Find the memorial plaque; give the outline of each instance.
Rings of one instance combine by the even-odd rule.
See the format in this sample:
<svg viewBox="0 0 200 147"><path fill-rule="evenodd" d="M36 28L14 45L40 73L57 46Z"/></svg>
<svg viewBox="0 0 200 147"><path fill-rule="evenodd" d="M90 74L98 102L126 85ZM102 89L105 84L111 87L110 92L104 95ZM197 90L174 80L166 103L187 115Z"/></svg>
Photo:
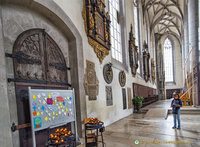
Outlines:
<svg viewBox="0 0 200 147"><path fill-rule="evenodd" d="M103 59L108 55L111 48L111 44L110 23L111 23L109 13L104 11L106 10L105 8L106 6L104 0L83 0L83 9L82 14L84 21L86 34L87 34L89 44L93 47L96 54L99 59L100 63L102 63Z"/></svg>
<svg viewBox="0 0 200 147"><path fill-rule="evenodd" d="M110 84L111 83L113 79L113 75L112 64L111 63L109 64L104 65L103 71L103 75L105 80L107 84Z"/></svg>
<svg viewBox="0 0 200 147"><path fill-rule="evenodd" d="M122 88L122 92L123 104L123 109L127 109L126 95L126 89L124 88Z"/></svg>
<svg viewBox="0 0 200 147"><path fill-rule="evenodd" d="M128 98L128 109L132 108L133 107L132 100L131 92L131 88L127 88Z"/></svg>
<svg viewBox="0 0 200 147"><path fill-rule="evenodd" d="M124 71L121 71L119 74L119 82L121 87L124 87L126 82L126 75Z"/></svg>
<svg viewBox="0 0 200 147"><path fill-rule="evenodd" d="M89 97L89 100L96 100L97 98L98 93L99 89L99 82L96 76L95 68L95 64L94 63L87 60L86 63L87 64L86 68L86 72L84 82L85 89L86 95L90 96Z"/></svg>
<svg viewBox="0 0 200 147"><path fill-rule="evenodd" d="M106 105L109 106L113 105L112 91L112 87L110 86L106 86Z"/></svg>

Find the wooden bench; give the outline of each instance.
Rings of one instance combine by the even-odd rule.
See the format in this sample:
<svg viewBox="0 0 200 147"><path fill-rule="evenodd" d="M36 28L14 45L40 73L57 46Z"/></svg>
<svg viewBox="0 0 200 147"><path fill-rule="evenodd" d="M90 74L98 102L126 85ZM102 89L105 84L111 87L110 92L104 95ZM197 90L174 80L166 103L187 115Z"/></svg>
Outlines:
<svg viewBox="0 0 200 147"><path fill-rule="evenodd" d="M155 96L144 97L143 104L142 108L143 107L146 106L154 102L158 101L158 95L153 95Z"/></svg>

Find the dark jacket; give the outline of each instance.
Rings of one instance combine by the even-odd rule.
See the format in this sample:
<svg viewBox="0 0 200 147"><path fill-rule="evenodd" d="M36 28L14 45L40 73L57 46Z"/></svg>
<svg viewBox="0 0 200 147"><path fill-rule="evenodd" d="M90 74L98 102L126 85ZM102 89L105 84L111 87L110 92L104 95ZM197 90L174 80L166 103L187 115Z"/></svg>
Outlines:
<svg viewBox="0 0 200 147"><path fill-rule="evenodd" d="M181 106L182 108L182 101L179 99L173 99L171 103L172 111L173 114L177 114L178 112L178 108L179 110ZM180 107L175 107L177 106L173 105L173 103L180 105Z"/></svg>

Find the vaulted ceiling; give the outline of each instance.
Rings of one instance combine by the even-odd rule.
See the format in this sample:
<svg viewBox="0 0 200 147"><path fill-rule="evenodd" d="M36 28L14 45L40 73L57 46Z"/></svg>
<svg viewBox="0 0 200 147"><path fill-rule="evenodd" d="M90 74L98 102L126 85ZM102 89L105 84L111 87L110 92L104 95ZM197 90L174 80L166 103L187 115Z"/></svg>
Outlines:
<svg viewBox="0 0 200 147"><path fill-rule="evenodd" d="M184 0L141 0L142 2L143 13L146 18L149 22L149 24L151 32L162 34L170 34L175 36L180 41L183 34L183 6Z"/></svg>

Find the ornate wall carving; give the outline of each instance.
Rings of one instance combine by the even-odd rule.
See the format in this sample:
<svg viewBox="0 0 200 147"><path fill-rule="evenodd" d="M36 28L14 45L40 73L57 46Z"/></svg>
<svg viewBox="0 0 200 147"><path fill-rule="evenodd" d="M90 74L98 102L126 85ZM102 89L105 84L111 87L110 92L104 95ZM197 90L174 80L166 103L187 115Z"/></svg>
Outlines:
<svg viewBox="0 0 200 147"><path fill-rule="evenodd" d="M131 25L131 31L129 33L129 58L131 70L132 75L135 77L138 67L138 48L135 44L135 38L133 37L132 24Z"/></svg>
<svg viewBox="0 0 200 147"><path fill-rule="evenodd" d="M156 77L155 72L155 63L153 59L151 59L151 71L152 81L153 85L155 82L155 77L156 79L155 75Z"/></svg>
<svg viewBox="0 0 200 147"><path fill-rule="evenodd" d="M121 87L124 87L126 83L126 75L124 71L120 71L119 76L119 82Z"/></svg>
<svg viewBox="0 0 200 147"><path fill-rule="evenodd" d="M19 36L15 42L14 47L13 54L7 54L7 56L9 56L13 58L14 66L15 78L21 80L28 80L41 81L51 83L56 82L63 83L67 83L67 69L65 60L63 55L60 49L53 39L42 29L32 29L26 31L19 35Z"/></svg>
<svg viewBox="0 0 200 147"><path fill-rule="evenodd" d="M101 64L106 55L108 55L111 47L110 38L110 18L109 14L105 12L105 5L104 0L83 0L84 3L83 8L82 14L85 24L85 30L87 34L88 38L89 44L93 47L96 54L99 59L99 60Z"/></svg>
<svg viewBox="0 0 200 147"><path fill-rule="evenodd" d="M86 70L84 82L85 89L86 95L87 95L89 96L89 100L96 100L97 98L97 97L99 90L99 82L96 75L95 68L95 64L92 62L87 60L86 63Z"/></svg>
<svg viewBox="0 0 200 147"><path fill-rule="evenodd" d="M109 86L104 87L106 88L106 105L109 106L113 105L113 101L112 92L112 88L113 87Z"/></svg>
<svg viewBox="0 0 200 147"><path fill-rule="evenodd" d="M103 71L103 75L105 80L107 84L110 84L111 83L113 79L113 75L112 64L110 63L105 65L104 66Z"/></svg>
<svg viewBox="0 0 200 147"><path fill-rule="evenodd" d="M144 77L144 78L147 83L150 77L149 64L150 55L148 51L148 46L146 42L144 42L143 49L143 63Z"/></svg>

